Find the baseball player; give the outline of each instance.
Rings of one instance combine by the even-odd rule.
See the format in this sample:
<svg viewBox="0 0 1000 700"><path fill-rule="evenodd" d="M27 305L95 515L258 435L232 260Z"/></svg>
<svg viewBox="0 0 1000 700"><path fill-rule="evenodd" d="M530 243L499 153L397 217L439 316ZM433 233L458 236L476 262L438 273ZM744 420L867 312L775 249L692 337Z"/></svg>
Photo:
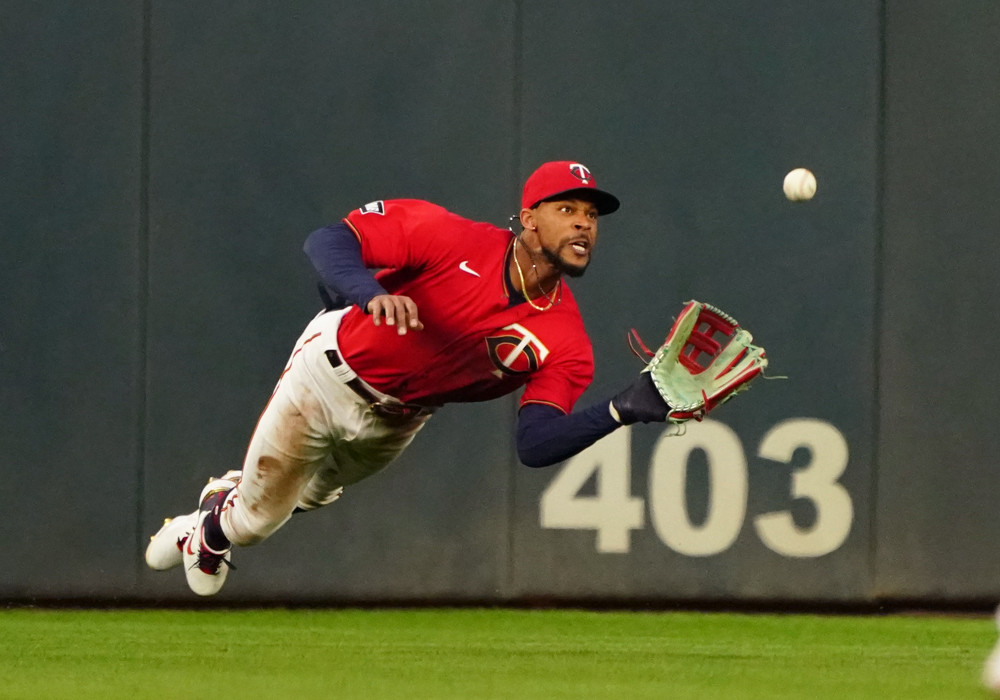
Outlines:
<svg viewBox="0 0 1000 700"><path fill-rule="evenodd" d="M597 187L590 169L574 161L544 163L524 182L519 232L467 220L429 202L414 200L378 200L353 211L342 221L311 233L304 248L318 273L326 309L310 322L300 337L252 436L242 468L210 481L200 494L197 511L165 521L146 549L148 566L161 571L183 563L189 588L201 596L217 593L227 577L232 546L257 544L281 527L295 512L312 510L335 501L346 487L376 473L397 457L436 411L447 403L491 400L523 388L516 429L518 456L526 466L543 467L565 460L624 424L665 421L669 409L646 373L614 397L574 413L574 405L594 377L592 349L567 279L582 276L597 244L599 218L619 209L619 199Z"/></svg>

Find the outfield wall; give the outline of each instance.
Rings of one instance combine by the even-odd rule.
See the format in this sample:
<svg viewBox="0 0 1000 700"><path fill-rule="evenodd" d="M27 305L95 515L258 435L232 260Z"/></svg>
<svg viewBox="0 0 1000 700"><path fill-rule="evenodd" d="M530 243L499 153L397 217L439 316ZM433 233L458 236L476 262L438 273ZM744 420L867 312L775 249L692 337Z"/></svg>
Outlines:
<svg viewBox="0 0 1000 700"><path fill-rule="evenodd" d="M350 489L335 506L294 519L270 541L242 552L222 598L229 601L707 601L872 603L883 599L985 604L1000 596L994 417L1000 413L987 369L993 339L998 222L1000 6L987 0L939 3L862 0L757 4L499 2L364 3L151 3L7 3L0 7L0 176L0 396L1 599L189 600L181 575L147 572L140 551L163 517L191 509L204 479L238 465L253 427L300 329L317 310L312 275L300 247L308 232L375 198L428 198L469 217L506 224L524 177L544 159L579 158L624 204L604 222L593 269L573 286L594 343L598 377L582 402L601 401L639 369L623 342L629 327L655 339L688 297L710 301L737 315L766 347L780 381L764 382L679 439L653 426L621 430L563 466L534 471L518 464L511 444L516 398L440 411L406 454L388 470ZM818 173L820 193L808 204L789 204L779 189L784 172L802 164Z"/></svg>

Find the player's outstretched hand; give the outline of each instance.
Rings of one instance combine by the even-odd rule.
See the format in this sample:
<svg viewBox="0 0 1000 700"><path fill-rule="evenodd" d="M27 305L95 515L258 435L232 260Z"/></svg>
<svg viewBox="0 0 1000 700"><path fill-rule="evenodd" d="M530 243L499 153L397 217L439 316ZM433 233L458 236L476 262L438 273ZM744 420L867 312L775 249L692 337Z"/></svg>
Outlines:
<svg viewBox="0 0 1000 700"><path fill-rule="evenodd" d="M639 422L645 423L658 422L665 422L670 408L663 399L653 383L652 377L646 372L642 372L636 380L628 387L612 398L611 403L617 413L616 417L624 426Z"/></svg>
<svg viewBox="0 0 1000 700"><path fill-rule="evenodd" d="M390 326L395 325L399 335L405 334L408 329L417 330L423 330L424 326L418 317L417 305L410 297L399 295L384 294L373 297L367 305L367 311L371 314L374 325L380 326L384 318L385 323Z"/></svg>

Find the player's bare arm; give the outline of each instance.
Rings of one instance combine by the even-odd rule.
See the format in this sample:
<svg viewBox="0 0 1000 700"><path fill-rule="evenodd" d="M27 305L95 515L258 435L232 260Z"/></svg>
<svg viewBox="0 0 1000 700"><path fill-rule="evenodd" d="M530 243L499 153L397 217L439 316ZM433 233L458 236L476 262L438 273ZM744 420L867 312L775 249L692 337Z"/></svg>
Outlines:
<svg viewBox="0 0 1000 700"><path fill-rule="evenodd" d="M409 297L401 295L382 294L374 297L369 301L366 307L367 312L371 315L374 325L380 326L384 319L385 325L396 326L398 335L405 335L409 329L416 330L423 330L425 325L419 320L417 304Z"/></svg>

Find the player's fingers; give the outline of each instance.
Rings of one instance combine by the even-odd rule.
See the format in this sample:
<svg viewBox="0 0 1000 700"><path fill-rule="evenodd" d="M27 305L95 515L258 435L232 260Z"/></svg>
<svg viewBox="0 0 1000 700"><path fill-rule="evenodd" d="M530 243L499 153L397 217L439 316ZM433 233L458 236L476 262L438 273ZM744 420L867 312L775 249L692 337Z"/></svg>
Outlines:
<svg viewBox="0 0 1000 700"><path fill-rule="evenodd" d="M410 300L406 297L401 297L397 296L393 297L394 313L394 317L397 333L400 335L405 335L408 329L408 311L407 302Z"/></svg>
<svg viewBox="0 0 1000 700"><path fill-rule="evenodd" d="M396 326L397 333L400 335L405 335L409 328L415 328L411 319L411 315L416 313L416 305L409 297L401 296L391 296L391 305L387 305L387 324ZM388 318L391 312L392 318Z"/></svg>
<svg viewBox="0 0 1000 700"><path fill-rule="evenodd" d="M411 302L408 297L396 296L391 296L392 304L392 319L387 321L387 325L395 325L399 335L404 335L407 331L408 325L408 311L407 302Z"/></svg>
<svg viewBox="0 0 1000 700"><path fill-rule="evenodd" d="M396 326L397 332L401 335L405 334L408 329L421 330L425 327L419 320L417 306L410 297L390 295L379 295L371 300L368 305L368 311L372 315L374 325L381 325L383 317L387 326Z"/></svg>
<svg viewBox="0 0 1000 700"><path fill-rule="evenodd" d="M424 327L418 316L418 308L414 301L408 297L403 298L408 328L416 330L423 330Z"/></svg>
<svg viewBox="0 0 1000 700"><path fill-rule="evenodd" d="M386 325L397 327L397 331L401 334L405 333L406 328L405 321L405 308L402 303L401 298L393 295L387 295L379 298L383 300L382 307Z"/></svg>
<svg viewBox="0 0 1000 700"><path fill-rule="evenodd" d="M387 295L379 295L370 300L367 306L368 311L372 317L374 326L380 326L384 316L386 319L386 323L390 325L393 323L393 316L391 298Z"/></svg>

